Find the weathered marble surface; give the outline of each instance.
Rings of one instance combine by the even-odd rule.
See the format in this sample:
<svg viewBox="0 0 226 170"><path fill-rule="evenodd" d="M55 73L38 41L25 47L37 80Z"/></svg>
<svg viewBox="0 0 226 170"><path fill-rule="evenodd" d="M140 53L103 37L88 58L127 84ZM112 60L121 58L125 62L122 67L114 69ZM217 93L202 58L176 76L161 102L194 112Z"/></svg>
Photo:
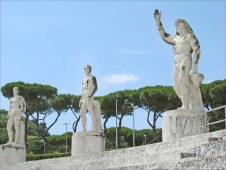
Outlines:
<svg viewBox="0 0 226 170"><path fill-rule="evenodd" d="M163 141L164 142L170 140L178 139L180 138L197 135L201 134L206 133L208 132L208 128L205 125L207 117L207 113L203 110L189 109L179 109L177 110L166 111L163 115L162 135Z"/></svg>
<svg viewBox="0 0 226 170"><path fill-rule="evenodd" d="M82 154L93 153L103 152L104 150L104 140L103 136L100 136L99 133L95 132L75 132L74 134L73 132L72 140L71 155L74 156Z"/></svg>
<svg viewBox="0 0 226 170"><path fill-rule="evenodd" d="M19 147L15 147L11 146L12 147L7 146L7 147L3 145L0 145L0 165L4 164L8 164L21 162L25 162L26 160L26 150L23 146L23 148Z"/></svg>
<svg viewBox="0 0 226 170"><path fill-rule="evenodd" d="M108 170L112 169L116 170L137 170L160 169L215 169L212 167L218 167L218 169L222 169L226 168L226 164L225 160L226 156L226 130L222 130L216 132L208 133L174 140L170 141L147 145L111 151L104 152L100 153L86 154L62 158L34 161L27 162L15 164L0 166L0 170L63 170L61 169L68 170ZM182 160L181 154L182 152L195 153L197 157L183 158ZM214 137L219 138L219 141L209 142L209 137Z"/></svg>

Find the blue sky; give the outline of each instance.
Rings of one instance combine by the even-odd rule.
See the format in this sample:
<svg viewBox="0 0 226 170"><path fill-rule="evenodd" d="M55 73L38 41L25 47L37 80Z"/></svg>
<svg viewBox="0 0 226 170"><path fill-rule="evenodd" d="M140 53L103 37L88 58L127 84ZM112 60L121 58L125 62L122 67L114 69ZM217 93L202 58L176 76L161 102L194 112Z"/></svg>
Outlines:
<svg viewBox="0 0 226 170"><path fill-rule="evenodd" d="M174 23L177 18L183 18L189 23L200 42L201 50L201 57L199 63L199 71L205 75L204 83L226 78L225 41L225 15L226 1L220 1L120 1L45 1L7 1L1 0L1 69L0 86L4 86L7 83L18 81L22 81L26 83L36 83L50 85L57 88L59 94L73 94L77 95L81 94L81 83L85 76L83 68L86 64L90 64L93 68L93 73L96 77L98 82L98 90L95 96L101 96L118 90L131 89L137 89L145 86L164 85L172 85L173 53L172 47L163 42L158 33L153 15L155 9L159 9L162 13L162 20L165 31L171 34L175 34L175 27ZM50 131L51 134L61 134L65 132L65 128L62 124L66 122L72 124L74 119L73 115L70 112L62 114L57 123ZM149 128L146 119L147 113L140 110L135 111L136 123L136 129ZM8 109L8 101L0 93L0 109ZM132 116L123 119L123 125L132 128ZM114 126L115 118L109 120L108 127ZM157 126L161 127L161 121L160 119ZM67 128L71 131L71 125Z"/></svg>

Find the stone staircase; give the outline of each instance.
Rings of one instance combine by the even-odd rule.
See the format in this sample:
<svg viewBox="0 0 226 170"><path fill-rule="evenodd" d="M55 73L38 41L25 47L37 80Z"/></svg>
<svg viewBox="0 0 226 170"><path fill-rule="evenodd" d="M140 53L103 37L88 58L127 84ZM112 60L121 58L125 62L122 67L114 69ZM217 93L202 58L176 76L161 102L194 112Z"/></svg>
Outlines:
<svg viewBox="0 0 226 170"><path fill-rule="evenodd" d="M160 169L226 169L226 129L224 130L218 131L190 137L164 142L123 149L116 150L93 154L86 154L78 156L50 159L35 161L30 161L22 163L13 164L7 165L0 165L0 170L137 170Z"/></svg>

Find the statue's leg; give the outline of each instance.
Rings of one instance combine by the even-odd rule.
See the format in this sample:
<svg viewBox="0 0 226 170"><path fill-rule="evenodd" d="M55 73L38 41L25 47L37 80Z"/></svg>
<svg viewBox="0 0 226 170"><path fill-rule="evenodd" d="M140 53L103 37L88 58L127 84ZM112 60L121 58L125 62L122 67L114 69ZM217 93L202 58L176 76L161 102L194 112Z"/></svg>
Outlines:
<svg viewBox="0 0 226 170"><path fill-rule="evenodd" d="M15 134L15 144L19 144L20 136L20 124L21 116L20 115L16 115L15 117L14 115L14 120Z"/></svg>
<svg viewBox="0 0 226 170"><path fill-rule="evenodd" d="M191 67L191 60L189 58L185 58L181 61L180 68L179 77L180 87L181 97L182 105L182 109L189 109L189 74Z"/></svg>
<svg viewBox="0 0 226 170"><path fill-rule="evenodd" d="M86 132L87 131L86 126L87 119L85 114L87 110L86 103L83 102L81 106L80 113L81 120L82 122L82 126L83 130L81 131Z"/></svg>
<svg viewBox="0 0 226 170"><path fill-rule="evenodd" d="M97 130L96 121L96 116L94 112L93 105L93 97L89 98L89 100L87 102L87 107L89 112L91 116L91 130L97 131L95 130Z"/></svg>
<svg viewBox="0 0 226 170"><path fill-rule="evenodd" d="M7 124L7 129L9 141L9 142L7 143L12 144L13 134L12 128L13 126L13 116L12 116L8 119Z"/></svg>
<svg viewBox="0 0 226 170"><path fill-rule="evenodd" d="M174 64L173 73L173 78L174 82L172 83L174 84L173 87L174 90L177 96L181 99L180 87L179 78L178 79L179 75L180 63L176 64Z"/></svg>

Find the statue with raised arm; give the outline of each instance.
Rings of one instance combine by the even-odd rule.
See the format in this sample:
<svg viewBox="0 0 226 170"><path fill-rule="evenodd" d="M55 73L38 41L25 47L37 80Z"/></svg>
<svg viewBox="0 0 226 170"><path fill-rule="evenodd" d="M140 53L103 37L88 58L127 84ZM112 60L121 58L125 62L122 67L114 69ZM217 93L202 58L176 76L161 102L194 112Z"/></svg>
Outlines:
<svg viewBox="0 0 226 170"><path fill-rule="evenodd" d="M22 135L24 137L21 126L21 118L23 114L26 110L26 106L25 101L23 97L19 95L19 89L18 87L14 87L13 90L14 98L13 96L10 100L10 104L7 117L8 118L7 127L9 142L4 146L11 145L16 147L17 146L24 145L24 139L22 139ZM13 125L15 129L15 139L13 143L13 140Z"/></svg>
<svg viewBox="0 0 226 170"><path fill-rule="evenodd" d="M91 74L92 68L90 65L86 65L84 68L84 69L86 76L82 83L82 91L81 98L79 104L80 109L80 113L82 124L83 132L87 132L86 125L87 120L85 115L87 111L87 109L91 116L91 132L94 132L103 133L103 129L101 123L101 114L100 103L96 100L94 100L94 95L97 90L97 82L95 76L92 76Z"/></svg>
<svg viewBox="0 0 226 170"><path fill-rule="evenodd" d="M195 94L195 96L202 96L199 89L200 81L194 85L193 80L195 76L200 78L200 74L198 72L198 63L200 56L200 47L199 42L189 24L183 19L177 19L175 23L176 29L176 35L171 35L165 32L161 20L161 14L156 8L154 15L159 33L162 39L168 44L173 46L174 54L174 58L173 81L174 79L173 86L174 90L177 95L180 99L182 103L182 107L179 109L189 109L193 108L204 109L202 100L200 106L193 107L189 100L193 99ZM193 90L192 96L190 96L191 89L193 89L196 88L196 92ZM190 70L192 70L192 77L189 76ZM204 75L202 75L200 80L202 81Z"/></svg>

